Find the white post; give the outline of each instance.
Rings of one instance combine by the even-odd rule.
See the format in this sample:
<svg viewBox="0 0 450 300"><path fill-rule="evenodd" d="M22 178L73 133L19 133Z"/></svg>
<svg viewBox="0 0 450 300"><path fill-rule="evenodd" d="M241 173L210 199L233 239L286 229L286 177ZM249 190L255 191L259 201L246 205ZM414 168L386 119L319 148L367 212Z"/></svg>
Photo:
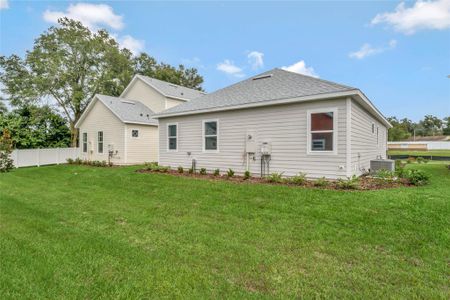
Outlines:
<svg viewBox="0 0 450 300"><path fill-rule="evenodd" d="M38 148L36 152L37 154L37 166L40 167L40 148Z"/></svg>
<svg viewBox="0 0 450 300"><path fill-rule="evenodd" d="M16 150L13 150L13 155L12 155L13 157L12 158L14 162L13 162L16 168L20 167L19 166L18 159L19 155L18 154L19 150L18 149L14 149Z"/></svg>
<svg viewBox="0 0 450 300"><path fill-rule="evenodd" d="M61 164L60 163L60 149L58 146L57 151L57 165Z"/></svg>

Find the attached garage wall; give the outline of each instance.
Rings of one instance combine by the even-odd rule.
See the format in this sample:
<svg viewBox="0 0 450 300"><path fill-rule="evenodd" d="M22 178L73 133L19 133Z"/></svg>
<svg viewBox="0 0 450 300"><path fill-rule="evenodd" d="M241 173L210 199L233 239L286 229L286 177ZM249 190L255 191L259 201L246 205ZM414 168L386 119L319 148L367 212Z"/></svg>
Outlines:
<svg viewBox="0 0 450 300"><path fill-rule="evenodd" d="M139 125L131 124L125 124L126 156L126 164L141 164L147 162L158 161L158 150L159 146L158 133L158 127L156 126ZM137 138L132 138L132 130L138 130L139 134Z"/></svg>

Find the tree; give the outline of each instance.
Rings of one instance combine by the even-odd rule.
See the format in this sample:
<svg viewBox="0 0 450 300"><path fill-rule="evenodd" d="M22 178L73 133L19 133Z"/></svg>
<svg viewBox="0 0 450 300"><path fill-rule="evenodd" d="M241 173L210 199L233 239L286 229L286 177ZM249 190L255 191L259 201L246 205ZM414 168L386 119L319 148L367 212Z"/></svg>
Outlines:
<svg viewBox="0 0 450 300"><path fill-rule="evenodd" d="M412 122L405 118L400 121L395 117L389 117L388 120L390 122L393 127L388 130L388 140L391 141L396 141L408 139L411 135L411 134L408 130L409 122Z"/></svg>
<svg viewBox="0 0 450 300"><path fill-rule="evenodd" d="M423 120L419 123L420 125L423 129L423 135L437 135L442 134L442 129L443 121L438 118L432 115L426 115Z"/></svg>
<svg viewBox="0 0 450 300"><path fill-rule="evenodd" d="M5 114L7 112L7 108L2 99L0 99L0 115Z"/></svg>
<svg viewBox="0 0 450 300"><path fill-rule="evenodd" d="M443 123L444 121L445 125L443 128L443 134L446 135L450 135L450 116L443 118Z"/></svg>
<svg viewBox="0 0 450 300"><path fill-rule="evenodd" d="M152 57L145 53L141 53L141 54L133 59L135 72L139 74L155 78L183 86L203 91L201 84L203 83L203 79L198 73L197 69L193 68L186 68L182 65L180 65L176 68L170 65L163 63L159 63Z"/></svg>
<svg viewBox="0 0 450 300"><path fill-rule="evenodd" d="M177 68L161 63L157 63L155 59L145 54L134 58L128 49L120 49L118 43L110 36L106 30L100 30L94 33L77 21L64 18L58 20L59 26L50 28L36 39L33 49L27 52L26 56L23 60L18 55L0 56L0 82L5 86L2 90L9 98L13 106L24 106L46 100L51 99L68 121L71 133L71 146L77 146L78 131L74 126L94 95L98 93L114 96L120 95L135 73L139 73L160 79L194 88L201 89L202 77L198 75L196 69L186 69L181 65Z"/></svg>
<svg viewBox="0 0 450 300"><path fill-rule="evenodd" d="M10 172L9 171L14 168L13 161L10 156L11 156L12 150L12 143L8 129L4 129L2 132L2 136L0 138L0 173Z"/></svg>
<svg viewBox="0 0 450 300"><path fill-rule="evenodd" d="M22 149L42 148L65 147L70 146L70 131L64 118L53 111L51 107L47 106L40 107L38 106L30 105L18 108L4 115L0 115L0 131L6 129L10 132L11 138L15 148Z"/></svg>

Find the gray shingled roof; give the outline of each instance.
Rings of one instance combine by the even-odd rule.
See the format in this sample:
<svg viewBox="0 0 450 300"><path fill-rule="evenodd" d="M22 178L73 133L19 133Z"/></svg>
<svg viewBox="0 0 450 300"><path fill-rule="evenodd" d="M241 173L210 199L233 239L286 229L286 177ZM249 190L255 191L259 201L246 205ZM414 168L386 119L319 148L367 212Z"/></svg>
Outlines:
<svg viewBox="0 0 450 300"><path fill-rule="evenodd" d="M96 97L116 115L122 122L127 123L139 123L151 125L158 125L158 121L151 117L155 114L152 110L143 104L141 102L122 98L103 95L97 94Z"/></svg>
<svg viewBox="0 0 450 300"><path fill-rule="evenodd" d="M225 108L229 106L236 106L268 101L285 99L322 94L355 90L355 88L312 77L299 74L276 68L217 91L203 96L195 100L184 103L157 114L157 117L171 114L191 112L210 109Z"/></svg>
<svg viewBox="0 0 450 300"><path fill-rule="evenodd" d="M191 100L195 99L201 96L205 95L205 93L200 91L185 87L167 82L141 75L136 75L136 76L155 88L167 97L182 98L182 99Z"/></svg>

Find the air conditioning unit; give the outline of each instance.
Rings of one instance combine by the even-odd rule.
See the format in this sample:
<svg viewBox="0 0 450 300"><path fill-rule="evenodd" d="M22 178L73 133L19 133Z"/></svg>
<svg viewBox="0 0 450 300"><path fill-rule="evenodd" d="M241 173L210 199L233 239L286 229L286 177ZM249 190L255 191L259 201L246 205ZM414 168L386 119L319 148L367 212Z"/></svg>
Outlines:
<svg viewBox="0 0 450 300"><path fill-rule="evenodd" d="M395 171L395 162L394 160L386 159L376 159L370 161L370 171L371 173L375 173L380 170Z"/></svg>

